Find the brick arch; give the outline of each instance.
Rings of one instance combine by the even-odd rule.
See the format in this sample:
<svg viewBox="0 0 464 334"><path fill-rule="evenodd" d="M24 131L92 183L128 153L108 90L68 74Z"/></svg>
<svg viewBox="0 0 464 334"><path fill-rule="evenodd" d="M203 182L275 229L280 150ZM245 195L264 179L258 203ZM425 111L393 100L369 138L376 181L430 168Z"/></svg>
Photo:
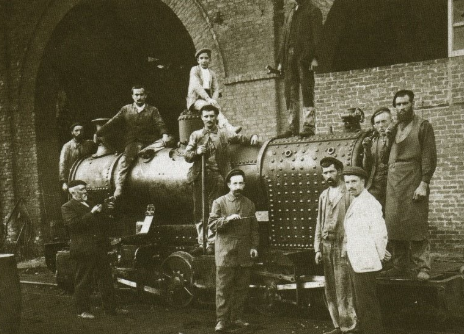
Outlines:
<svg viewBox="0 0 464 334"><path fill-rule="evenodd" d="M37 119L40 115L41 110L36 110L38 98L37 82L42 62L47 46L53 37L53 33L65 16L77 6L81 4L84 0L51 0L41 7L42 12L38 14L36 22L31 22L34 26L23 57L21 61L20 76L17 86L16 95L13 95L12 108L15 112L14 117L17 138L28 138L21 142L29 144L16 145L16 164L19 170L24 170L28 169L36 171L35 176L29 177L18 175L19 188L26 183L31 190L25 197L29 198L33 207L34 215L39 217L39 224L36 229L38 234L46 228L44 219L46 210L41 202L42 188L40 184L42 178L41 174L40 159L44 159L43 152L43 138L39 138L36 127ZM170 8L184 26L191 37L195 47L210 47L214 52L213 56L214 66L219 76L225 76L224 64L217 39L207 15L198 0L151 0L163 3ZM53 136L52 130L47 136ZM46 154L54 154L53 151Z"/></svg>

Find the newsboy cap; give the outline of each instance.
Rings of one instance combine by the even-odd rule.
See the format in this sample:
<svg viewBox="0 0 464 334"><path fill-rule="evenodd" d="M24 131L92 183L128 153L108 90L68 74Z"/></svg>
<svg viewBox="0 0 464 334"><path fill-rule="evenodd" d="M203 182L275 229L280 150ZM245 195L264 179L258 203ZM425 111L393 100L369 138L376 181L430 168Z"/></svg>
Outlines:
<svg viewBox="0 0 464 334"><path fill-rule="evenodd" d="M376 109L371 117L371 124L374 125L374 121L375 117L381 114L386 112L387 113L391 114L391 112L389 108L385 107L381 107L381 108Z"/></svg>
<svg viewBox="0 0 464 334"><path fill-rule="evenodd" d="M240 175L245 179L245 172L243 170L239 169L232 169L227 175L225 179L225 182L228 183L230 182L231 177L235 176Z"/></svg>
<svg viewBox="0 0 464 334"><path fill-rule="evenodd" d="M356 166L348 166L343 170L342 175L353 175L358 176L366 180L368 178L368 174L367 173L363 168Z"/></svg>
<svg viewBox="0 0 464 334"><path fill-rule="evenodd" d="M82 126L83 128L83 124L80 122L76 122L72 124L69 129L72 131L73 131L76 126Z"/></svg>
<svg viewBox="0 0 464 334"><path fill-rule="evenodd" d="M329 166L333 164L335 167L335 168L340 170L343 169L343 163L339 160L333 157L329 157L329 156L321 159L320 164L321 166L326 163L330 165Z"/></svg>
<svg viewBox="0 0 464 334"><path fill-rule="evenodd" d="M68 189L71 189L72 188L80 185L87 186L87 183L81 180L72 180L72 181L68 183Z"/></svg>
<svg viewBox="0 0 464 334"><path fill-rule="evenodd" d="M200 54L205 53L207 53L210 58L211 56L212 50L208 48L202 48L198 50L195 54L195 58L198 58Z"/></svg>

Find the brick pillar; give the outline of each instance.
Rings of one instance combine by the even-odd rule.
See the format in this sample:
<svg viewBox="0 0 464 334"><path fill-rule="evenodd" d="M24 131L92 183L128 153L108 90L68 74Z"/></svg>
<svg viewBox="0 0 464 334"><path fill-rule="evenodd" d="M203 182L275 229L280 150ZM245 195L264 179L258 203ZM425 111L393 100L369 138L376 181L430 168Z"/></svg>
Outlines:
<svg viewBox="0 0 464 334"><path fill-rule="evenodd" d="M10 107L10 91L9 87L10 81L10 73L9 66L10 62L9 55L9 45L8 41L9 29L9 16L11 1L7 0L0 0L0 144L0 223L4 223L7 215L11 212L14 206L15 197L14 184L14 173L13 168L14 150L12 142L11 130L12 118Z"/></svg>

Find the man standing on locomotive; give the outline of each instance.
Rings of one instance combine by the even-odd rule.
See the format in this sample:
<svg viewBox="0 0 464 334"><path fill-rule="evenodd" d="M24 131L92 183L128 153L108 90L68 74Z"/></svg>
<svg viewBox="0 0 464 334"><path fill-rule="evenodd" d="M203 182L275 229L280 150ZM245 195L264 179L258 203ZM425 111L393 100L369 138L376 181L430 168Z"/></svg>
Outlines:
<svg viewBox="0 0 464 334"><path fill-rule="evenodd" d="M225 179L230 190L228 194L220 197L213 202L212 208L209 219L209 228L217 233L215 258L216 270L216 310L217 324L215 328L217 332L225 330L229 325L233 325L246 328L249 324L243 320L243 312L249 286L251 268L253 261L258 255L257 249L259 241L258 223L255 214L255 206L253 202L242 194L245 186L245 173L239 169L234 169L228 173Z"/></svg>
<svg viewBox="0 0 464 334"><path fill-rule="evenodd" d="M95 152L97 145L91 140L84 140L84 126L80 123L73 123L70 128L72 137L72 139L63 145L60 156L59 163L59 176L63 191L68 191L68 186L67 184L70 170L73 164L78 160Z"/></svg>
<svg viewBox="0 0 464 334"><path fill-rule="evenodd" d="M335 329L324 334L335 334L346 333L354 330L357 324L357 320L354 305L352 289L350 283L349 269L346 258L341 256L344 233L343 223L346 211L351 203L350 195L347 191L344 183L342 179L342 174L343 166L342 162L332 157L326 157L321 160L322 174L329 187L320 194L318 212L314 243L316 264L323 263L325 280L325 293L329 311Z"/></svg>
<svg viewBox="0 0 464 334"><path fill-rule="evenodd" d="M387 239L387 232L380 203L365 189L365 183L368 174L360 167L346 166L343 172L346 189L354 197L345 215L344 223L345 235L342 256L347 257L352 284L356 310L360 332L364 334L384 334L380 306L376 291L376 276L382 268L382 261L390 260L390 254L386 251Z"/></svg>
<svg viewBox="0 0 464 334"><path fill-rule="evenodd" d="M147 96L144 86L136 86L132 86L132 96L134 103L125 106L111 119L97 131L97 135L102 137L114 134L118 131L124 131L125 147L124 152L120 159L119 166L115 180L115 189L114 196L117 200L122 195L122 191L129 169L140 151L145 147L161 137L164 144L169 143L171 140L168 130L157 108L145 103Z"/></svg>
<svg viewBox="0 0 464 334"><path fill-rule="evenodd" d="M74 180L69 183L69 189L72 199L63 205L61 209L64 222L68 229L70 237L70 256L75 262L74 291L74 298L79 318L87 319L94 319L94 315L90 311L90 297L92 289L92 283L94 276L97 278L105 312L112 315L127 313L127 310L117 310L115 306L114 290L111 270L108 257L109 245L109 241L107 233L109 221L104 211L111 208L98 204L92 207L87 202L87 195L86 182L79 180Z"/></svg>
<svg viewBox="0 0 464 334"><path fill-rule="evenodd" d="M389 158L385 215L389 238L389 244L392 248L393 262L394 268L381 274L386 277L392 277L406 274L411 258L413 263L413 273L419 281L427 281L430 277L429 272L431 267L430 256L430 247L428 239L428 218L429 184L436 168L437 156L434 132L430 123L416 115L413 110L414 100L414 93L409 90L400 90L394 95L393 104L397 111L397 124L395 137L393 141Z"/></svg>
<svg viewBox="0 0 464 334"><path fill-rule="evenodd" d="M190 137L185 153L185 160L190 163L193 163L188 173L188 180L193 186L194 219L197 229L199 246L190 252L194 255L200 255L203 251L203 238L202 195L202 182L201 178L202 170L202 157L204 154L206 161L206 192L208 207L209 211L213 201L223 193L224 177L230 169L229 144L233 143L257 145L258 141L258 136L254 134L251 138L236 134L231 135L230 132L218 129L217 124L218 109L212 105L204 105L201 111L204 128L193 132ZM206 254L213 254L215 237L212 231L208 229Z"/></svg>
<svg viewBox="0 0 464 334"><path fill-rule="evenodd" d="M392 119L390 110L384 106L375 111L371 118L371 123L374 129L374 135L365 138L362 143L364 148L363 168L370 174L366 184L366 189L379 201L383 208L385 208L385 202L387 181L388 161L391 145L391 138L389 138L387 130L392 125Z"/></svg>

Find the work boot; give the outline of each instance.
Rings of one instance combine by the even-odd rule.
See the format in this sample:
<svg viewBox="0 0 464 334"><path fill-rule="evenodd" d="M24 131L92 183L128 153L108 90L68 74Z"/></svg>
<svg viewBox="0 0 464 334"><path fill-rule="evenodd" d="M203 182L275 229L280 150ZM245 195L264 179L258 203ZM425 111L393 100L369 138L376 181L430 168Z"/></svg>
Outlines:
<svg viewBox="0 0 464 334"><path fill-rule="evenodd" d="M293 136L293 132L290 130L288 130L280 134L275 137L276 139L287 138L288 138Z"/></svg>
<svg viewBox="0 0 464 334"><path fill-rule="evenodd" d="M226 327L227 327L225 322L223 321L219 321L215 327L215 331L217 332L221 332L225 331Z"/></svg>
<svg viewBox="0 0 464 334"><path fill-rule="evenodd" d="M383 271L379 273L379 277L384 278L396 278L403 277L403 278L408 276L406 270L401 268L395 267L391 268L391 269Z"/></svg>
<svg viewBox="0 0 464 334"><path fill-rule="evenodd" d="M417 275L417 280L420 281L428 281L430 278L430 274L426 271L422 270L421 269Z"/></svg>
<svg viewBox="0 0 464 334"><path fill-rule="evenodd" d="M206 249L206 255L214 255L215 252L214 245L208 245Z"/></svg>
<svg viewBox="0 0 464 334"><path fill-rule="evenodd" d="M77 316L80 318L85 319L95 319L95 316L89 312L83 312Z"/></svg>
<svg viewBox="0 0 464 334"><path fill-rule="evenodd" d="M323 334L341 334L343 333L340 328L338 328L338 327L328 332L324 332Z"/></svg>
<svg viewBox="0 0 464 334"><path fill-rule="evenodd" d="M198 246L189 251L190 254L194 256L199 256L203 254L203 248L202 246Z"/></svg>
<svg viewBox="0 0 464 334"><path fill-rule="evenodd" d="M238 327L248 327L250 324L249 323L244 321L240 319L238 319L234 321L233 324Z"/></svg>
<svg viewBox="0 0 464 334"><path fill-rule="evenodd" d="M304 125L303 130L303 131L299 133L299 136L302 137L310 137L315 135L314 129L310 127L305 127Z"/></svg>

